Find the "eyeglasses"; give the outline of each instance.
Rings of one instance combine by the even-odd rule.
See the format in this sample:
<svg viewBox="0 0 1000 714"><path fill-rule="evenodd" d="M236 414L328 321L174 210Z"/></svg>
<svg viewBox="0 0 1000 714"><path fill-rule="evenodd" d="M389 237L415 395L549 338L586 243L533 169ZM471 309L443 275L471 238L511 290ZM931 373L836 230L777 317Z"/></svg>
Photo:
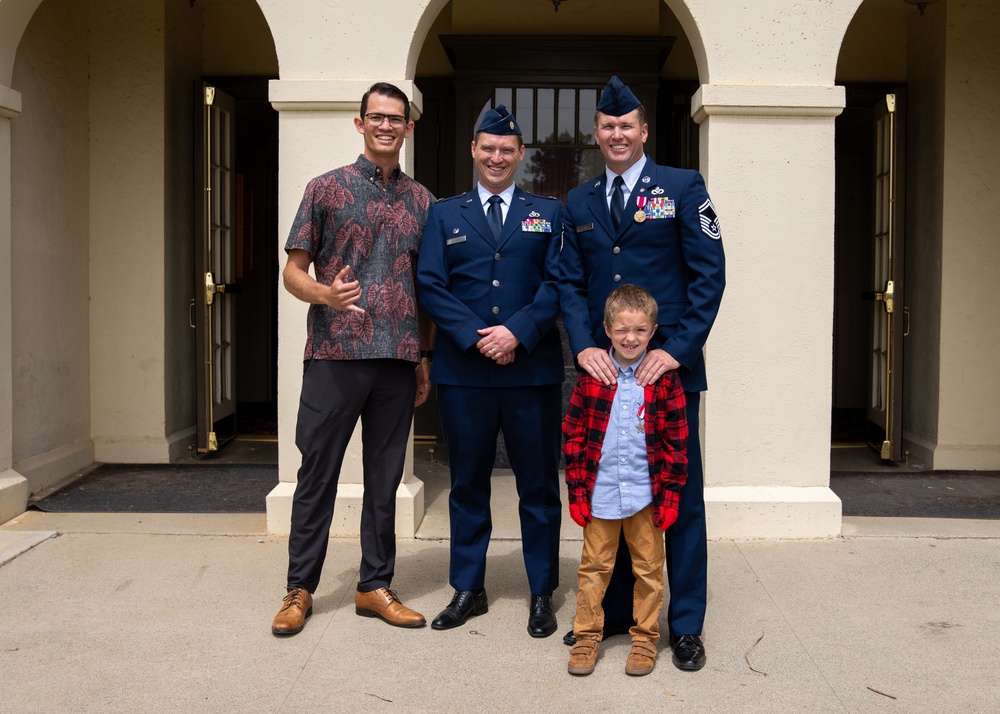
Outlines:
<svg viewBox="0 0 1000 714"><path fill-rule="evenodd" d="M393 128L402 128L406 123L406 117L399 115L389 115L378 113L365 113L365 118L370 125L375 126L379 126L387 119Z"/></svg>

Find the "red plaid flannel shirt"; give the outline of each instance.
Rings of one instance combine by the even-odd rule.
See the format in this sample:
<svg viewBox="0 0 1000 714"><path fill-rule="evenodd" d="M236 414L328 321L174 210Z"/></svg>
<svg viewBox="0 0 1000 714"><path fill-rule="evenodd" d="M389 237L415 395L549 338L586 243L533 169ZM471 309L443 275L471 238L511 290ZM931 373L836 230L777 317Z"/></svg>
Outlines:
<svg viewBox="0 0 1000 714"><path fill-rule="evenodd" d="M675 371L667 371L655 384L645 386L645 430L654 512L664 505L677 508L679 504L679 490L685 484L687 475L687 437L686 400L680 380ZM581 370L573 391L568 412L564 419L562 428L565 439L564 449L569 502L573 504L589 504L596 479L602 447L617 384L608 386Z"/></svg>

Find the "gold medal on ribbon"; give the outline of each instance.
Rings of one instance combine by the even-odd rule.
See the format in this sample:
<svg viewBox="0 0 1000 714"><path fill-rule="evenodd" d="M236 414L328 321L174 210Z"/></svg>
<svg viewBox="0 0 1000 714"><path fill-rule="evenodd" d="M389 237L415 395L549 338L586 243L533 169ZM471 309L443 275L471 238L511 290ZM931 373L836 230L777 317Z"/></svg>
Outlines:
<svg viewBox="0 0 1000 714"><path fill-rule="evenodd" d="M643 223L646 219L646 213L642 210L637 210L634 215L634 221L638 223Z"/></svg>

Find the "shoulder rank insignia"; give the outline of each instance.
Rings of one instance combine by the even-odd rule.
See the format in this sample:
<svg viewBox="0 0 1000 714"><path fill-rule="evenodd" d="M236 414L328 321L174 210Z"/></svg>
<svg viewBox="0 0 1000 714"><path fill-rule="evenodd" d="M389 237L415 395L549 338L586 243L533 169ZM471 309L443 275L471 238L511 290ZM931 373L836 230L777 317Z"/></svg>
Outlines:
<svg viewBox="0 0 1000 714"><path fill-rule="evenodd" d="M721 240L721 227L713 204L710 198L706 198L705 202L698 207L699 219L702 231L705 235L714 240Z"/></svg>

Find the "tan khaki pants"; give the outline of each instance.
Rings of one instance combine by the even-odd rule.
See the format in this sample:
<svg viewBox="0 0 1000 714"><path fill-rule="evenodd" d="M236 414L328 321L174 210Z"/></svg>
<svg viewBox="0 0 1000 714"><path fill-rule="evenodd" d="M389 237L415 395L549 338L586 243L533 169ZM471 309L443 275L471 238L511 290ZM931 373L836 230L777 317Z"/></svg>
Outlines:
<svg viewBox="0 0 1000 714"><path fill-rule="evenodd" d="M658 619L663 603L664 595L663 572L665 557L662 531L655 525L652 504L639 512L623 520L605 520L592 517L584 529L584 542L580 566L578 570L578 593L574 631L578 639L585 638L601 641L604 627L604 613L601 605L614 565L621 535L623 531L631 556L635 585L633 597L633 615L637 624L630 629L633 639L643 639L657 644L659 637Z"/></svg>

